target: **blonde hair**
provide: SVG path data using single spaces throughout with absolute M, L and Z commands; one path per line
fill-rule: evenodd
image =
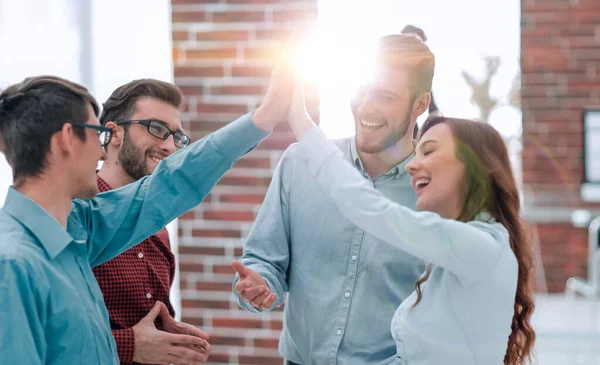
M 387 67 L 404 68 L 408 71 L 411 81 L 412 94 L 415 96 L 431 91 L 435 65 L 435 57 L 426 44 L 416 34 L 394 34 L 380 37 L 377 54 L 377 62 Z

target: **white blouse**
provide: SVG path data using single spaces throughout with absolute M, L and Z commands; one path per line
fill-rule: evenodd
M 410 308 L 416 300 L 416 292 L 403 301 L 393 317 L 391 330 L 397 346 L 397 358 L 394 364 L 501 365 L 506 352 L 513 316 L 518 274 L 518 264 L 509 242 L 509 234 L 502 225 L 483 214 L 475 221 L 466 223 L 441 218 L 438 214 L 430 212 L 416 212 L 391 201 L 376 190 L 342 157 L 338 148 L 315 126 L 299 141 L 299 148 L 316 180 L 337 206 L 341 213 L 359 227 L 378 238 L 434 265 L 429 279 L 421 285 L 423 298 L 415 308 Z

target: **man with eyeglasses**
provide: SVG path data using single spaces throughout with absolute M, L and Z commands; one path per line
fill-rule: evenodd
M 164 332 L 164 326 L 160 318 L 153 324 L 161 309 L 171 316 L 175 315 L 169 296 L 175 273 L 176 265 L 174 255 L 171 250 L 168 233 L 165 228 L 111 260 L 92 268 L 104 297 L 121 364 L 150 364 L 159 363 L 168 355 L 160 344 L 166 339 L 173 342 L 176 335 Z M 106 149 L 106 157 L 97 179 L 99 192 L 104 192 L 124 186 L 151 174 L 162 160 L 178 150 L 189 145 L 190 139 L 183 131 L 180 114 L 183 102 L 183 95 L 177 86 L 163 81 L 151 79 L 142 79 L 132 81 L 117 88 L 103 105 L 103 109 L 99 119 L 100 123 L 113 131 L 112 138 Z M 182 322 L 181 326 L 192 327 Z
M 44 76 L 29 78 L 4 90 L 0 95 L 0 147 L 13 171 L 14 182 L 0 211 L 0 357 L 2 364 L 117 364 L 119 359 L 102 293 L 91 268 L 108 261 L 159 231 L 169 222 L 200 203 L 222 176 L 237 160 L 257 146 L 281 120 L 286 118 L 293 84 L 291 72 L 283 61 L 273 73 L 263 102 L 253 113 L 249 113 L 165 159 L 155 168 L 153 173 L 127 185 L 98 195 L 96 168 L 98 161 L 106 158 L 104 148 L 113 149 L 111 128 L 99 126 L 97 103 L 84 87 L 61 78 Z M 159 315 L 165 328 L 177 334 L 174 338 L 157 331 L 153 334 L 166 357 L 158 363 L 179 365 L 206 361 L 210 347 L 203 332 L 173 321 L 165 307 L 157 304 L 151 316 L 141 325 L 152 328 L 153 316 Z M 152 162 L 166 155 L 162 148 L 138 141 L 135 146 Z M 152 138 L 147 126 L 136 122 L 147 117 L 126 119 L 132 139 L 145 135 Z M 122 145 L 126 132 L 115 131 L 115 141 Z M 169 133 L 164 146 L 174 142 Z M 158 114 L 151 117 L 166 119 Z M 129 291 L 127 286 L 119 289 Z

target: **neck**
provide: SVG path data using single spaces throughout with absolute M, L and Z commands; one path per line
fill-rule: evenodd
M 103 164 L 98 174 L 110 187 L 114 189 L 119 188 L 134 182 L 134 179 L 129 176 L 123 169 L 117 159 L 107 159 Z
M 393 146 L 391 147 L 376 153 L 368 153 L 358 150 L 358 154 L 361 160 L 363 165 L 371 179 L 374 179 L 381 174 L 387 173 L 391 169 L 405 160 L 413 153 L 414 149 L 412 138 L 407 138 L 405 137 Z
M 22 181 L 15 184 L 14 188 L 21 193 L 35 202 L 58 221 L 62 226 L 66 228 L 67 218 L 72 208 L 71 205 L 72 199 L 71 195 L 65 188 L 66 184 L 65 179 L 60 176 L 50 176 L 46 175 L 39 177 L 33 177 L 27 178 Z

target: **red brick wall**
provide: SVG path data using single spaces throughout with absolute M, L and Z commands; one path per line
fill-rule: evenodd
M 572 228 L 567 215 L 570 210 L 580 207 L 598 208 L 598 206 L 582 204 L 579 190 L 583 180 L 583 130 L 582 113 L 586 106 L 600 106 L 600 2 L 596 0 L 521 0 L 522 13 L 521 32 L 522 101 L 524 138 L 523 151 L 523 175 L 525 203 L 529 221 L 538 221 L 542 257 L 550 291 L 563 291 L 566 278 L 573 275 L 585 275 L 587 254 L 586 230 Z
M 201 205 L 184 215 L 179 221 L 182 312 L 182 320 L 200 327 L 211 334 L 212 354 L 209 361 L 215 364 L 282 364 L 277 348 L 279 332 L 282 327 L 282 310 L 259 316 L 240 310 L 230 291 L 234 273 L 230 268 L 231 259 L 241 257 L 244 238 L 247 234 L 262 202 L 275 167 L 283 151 L 293 141 L 291 131 L 284 125 L 279 127 L 261 146 L 239 162 L 222 180 Z M 268 78 L 281 47 L 294 28 L 300 27 L 305 31 L 316 23 L 317 0 L 302 1 L 252 0 L 172 0 L 173 50 L 175 83 L 183 90 L 187 103 L 184 115 L 184 128 L 190 132 L 193 140 L 198 139 L 257 107 L 260 103 L 268 84 Z M 318 97 L 315 92 L 308 90 L 308 94 L 312 102 L 311 110 L 316 112 Z

